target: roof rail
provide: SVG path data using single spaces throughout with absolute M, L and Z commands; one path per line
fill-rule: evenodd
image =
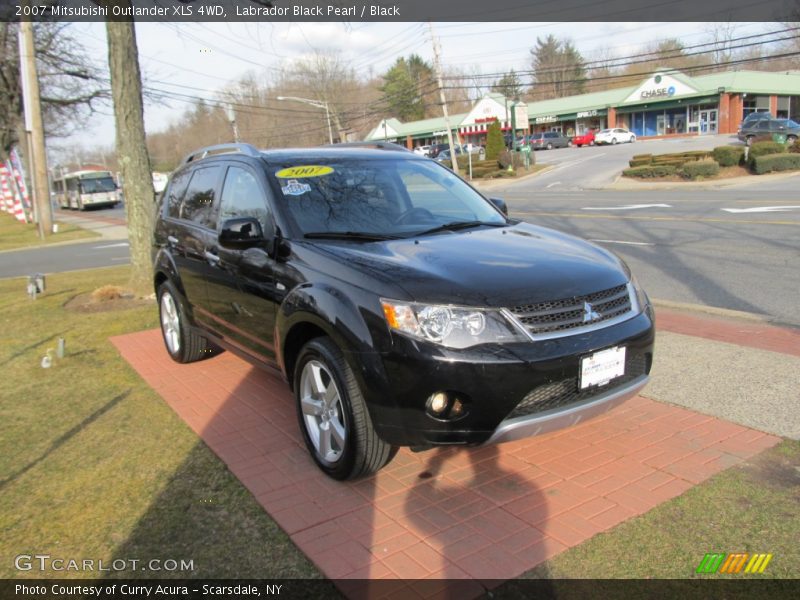
M 379 141 L 369 142 L 366 141 L 362 142 L 348 142 L 333 144 L 327 144 L 323 147 L 338 147 L 361 148 L 368 148 L 395 151 L 402 151 L 411 152 L 405 147 L 395 143 L 383 141 Z
M 253 157 L 260 157 L 260 153 L 258 149 L 251 144 L 243 143 L 228 143 L 205 147 L 188 154 L 181 163 L 182 165 L 191 162 L 203 159 L 211 155 L 234 153 L 241 153 Z

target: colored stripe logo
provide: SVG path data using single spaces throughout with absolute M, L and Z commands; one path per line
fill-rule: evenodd
M 721 573 L 725 574 L 754 573 L 763 573 L 773 556 L 771 553 L 759 553 L 755 554 L 745 553 L 734 553 L 730 554 L 720 553 L 707 553 L 696 569 L 696 573 L 701 574 L 706 574 Z

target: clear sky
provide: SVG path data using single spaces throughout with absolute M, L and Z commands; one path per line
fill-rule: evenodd
M 141 64 L 146 85 L 209 98 L 214 98 L 214 91 L 248 73 L 266 77 L 285 64 L 319 50 L 340 50 L 343 57 L 350 60 L 359 74 L 382 73 L 399 57 L 415 52 L 431 61 L 433 54 L 426 23 L 200 23 L 184 24 L 165 22 L 161 23 L 139 23 L 136 27 Z M 539 36 L 570 37 L 585 57 L 591 59 L 601 48 L 621 57 L 634 54 L 653 41 L 676 37 L 688 45 L 706 42 L 713 24 L 707 23 L 448 23 L 434 24 L 435 32 L 440 39 L 444 64 L 471 71 L 493 72 L 530 68 L 530 51 Z M 87 148 L 114 145 L 114 126 L 109 105 L 94 116 L 80 132 L 69 139 L 56 141 L 52 147 L 66 150 L 75 145 Z M 104 23 L 76 23 L 71 26 L 76 37 L 82 41 L 103 68 L 108 68 Z M 160 131 L 188 107 L 184 102 L 146 103 L 145 114 L 146 128 L 149 133 Z M 763 32 L 776 25 L 766 23 L 735 24 L 735 37 Z

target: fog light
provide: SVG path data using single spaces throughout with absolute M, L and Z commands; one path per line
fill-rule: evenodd
M 453 403 L 450 412 L 450 418 L 456 418 L 462 415 L 464 411 L 463 403 L 457 398 Z
M 439 392 L 432 395 L 429 399 L 429 408 L 432 413 L 438 416 L 442 415 L 446 410 L 448 406 L 449 402 L 446 394 L 442 392 Z

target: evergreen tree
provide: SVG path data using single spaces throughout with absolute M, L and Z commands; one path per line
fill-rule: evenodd
M 505 149 L 500 123 L 496 120 L 490 124 L 487 131 L 486 154 L 486 160 L 496 160 L 499 156 L 501 152 Z
M 431 93 L 433 76 L 433 68 L 418 55 L 414 54 L 407 59 L 403 57 L 399 58 L 383 77 L 385 83 L 379 90 L 384 94 L 383 101 L 387 108 L 387 112 L 402 121 L 409 121 L 423 119 L 426 114 L 426 97 Z
M 584 93 L 586 85 L 586 74 L 585 61 L 571 40 L 558 40 L 553 35 L 549 35 L 543 40 L 537 37 L 536 47 L 531 49 L 533 77 L 533 93 L 537 99 L 547 99 L 564 97 Z
M 495 83 L 491 88 L 491 91 L 502 94 L 508 99 L 513 100 L 521 96 L 523 87 L 522 82 L 514 70 L 512 69 L 507 73 L 505 74 L 499 79 Z

